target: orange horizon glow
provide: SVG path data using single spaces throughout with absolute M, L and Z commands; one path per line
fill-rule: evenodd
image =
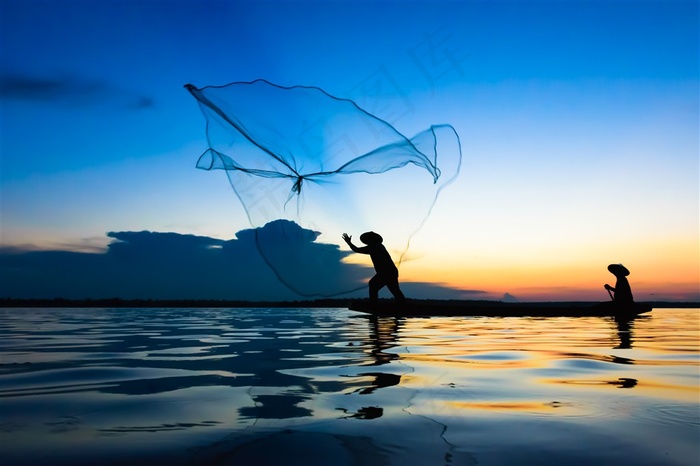
M 645 251 L 644 255 L 634 257 L 634 261 L 623 261 L 631 272 L 629 279 L 636 301 L 700 302 L 700 246 L 695 239 L 676 239 L 662 242 L 629 245 L 616 256 L 612 246 L 583 248 L 567 256 L 556 256 L 549 259 L 536 261 L 531 257 L 507 257 L 504 253 L 474 257 L 469 250 L 455 251 L 451 254 L 442 252 L 426 253 L 418 247 L 412 249 L 408 257 L 400 266 L 400 279 L 402 283 L 418 282 L 438 285 L 458 290 L 465 290 L 464 299 L 479 299 L 502 300 L 508 296 L 518 301 L 604 301 L 610 299 L 603 286 L 607 283 L 614 286 L 616 278 L 606 270 L 611 257 L 632 257 L 630 250 Z M 106 243 L 112 242 L 112 238 L 102 237 L 70 242 L 58 240 L 40 247 L 35 244 L 14 246 L 23 250 L 70 250 L 74 252 L 95 253 L 107 252 Z M 343 262 L 372 267 L 369 257 L 352 253 Z M 441 245 L 436 243 L 432 249 L 438 249 Z M 466 291 L 480 291 L 476 295 Z
M 566 266 L 517 265 L 505 264 L 501 267 L 481 267 L 476 266 L 446 269 L 422 269 L 406 267 L 401 270 L 401 281 L 406 282 L 437 282 L 452 289 L 475 290 L 485 291 L 489 298 L 502 298 L 506 292 L 519 300 L 541 301 L 560 300 L 606 300 L 608 296 L 603 284 L 615 285 L 615 277 L 606 270 L 607 265 L 574 264 Z M 671 266 L 657 266 L 653 263 L 645 266 L 640 262 L 636 268 L 629 267 L 632 272 L 628 278 L 636 300 L 700 301 L 700 273 L 691 262 L 680 265 L 676 263 Z

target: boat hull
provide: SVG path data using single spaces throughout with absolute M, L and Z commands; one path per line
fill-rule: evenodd
M 532 317 L 580 317 L 591 316 L 632 318 L 652 310 L 652 306 L 642 303 L 633 303 L 626 305 L 620 305 L 613 302 L 593 303 L 511 303 L 480 301 L 443 301 L 421 300 L 407 300 L 402 302 L 390 300 L 381 300 L 374 302 L 367 300 L 358 300 L 351 303 L 348 309 L 356 311 L 375 315 L 398 316 L 421 316 L 425 317 L 436 316 Z

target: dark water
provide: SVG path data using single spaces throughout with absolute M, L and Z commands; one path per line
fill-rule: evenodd
M 143 464 L 202 465 L 290 464 L 317 465 L 697 465 L 700 461 L 700 405 L 699 310 L 658 309 L 629 323 L 605 318 L 372 318 L 344 309 L 2 309 L 0 325 L 0 465 L 74 465 Z

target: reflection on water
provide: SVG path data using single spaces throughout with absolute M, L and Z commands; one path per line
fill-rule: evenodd
M 0 324 L 0 406 L 1 464 L 182 464 L 381 464 L 433 465 L 496 464 L 575 464 L 696 465 L 700 459 L 698 310 L 658 310 L 630 322 L 599 318 L 415 318 L 372 317 L 341 309 L 3 309 Z

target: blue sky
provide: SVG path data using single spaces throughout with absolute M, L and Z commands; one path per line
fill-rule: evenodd
M 207 147 L 203 115 L 183 85 L 207 86 L 263 78 L 280 85 L 315 85 L 336 96 L 351 98 L 410 136 L 438 122 L 454 125 L 462 140 L 463 164 L 458 180 L 445 189 L 423 229 L 416 235 L 401 271 L 404 281 L 432 282 L 498 297 L 507 292 L 523 298 L 599 296 L 609 262 L 624 262 L 633 273 L 629 280 L 646 298 L 698 298 L 699 240 L 698 142 L 699 2 L 361 2 L 27 1 L 1 0 L 2 85 L 1 114 L 2 246 L 101 253 L 111 240 L 107 232 L 151 231 L 189 234 L 227 240 L 251 225 L 223 173 L 196 170 L 195 161 Z M 333 224 L 359 237 L 364 203 L 361 192 L 347 196 L 353 213 L 342 217 L 331 211 L 306 219 L 305 228 Z M 400 251 L 406 232 L 385 227 L 383 233 L 392 252 Z M 328 230 L 319 239 L 340 245 L 336 230 Z

